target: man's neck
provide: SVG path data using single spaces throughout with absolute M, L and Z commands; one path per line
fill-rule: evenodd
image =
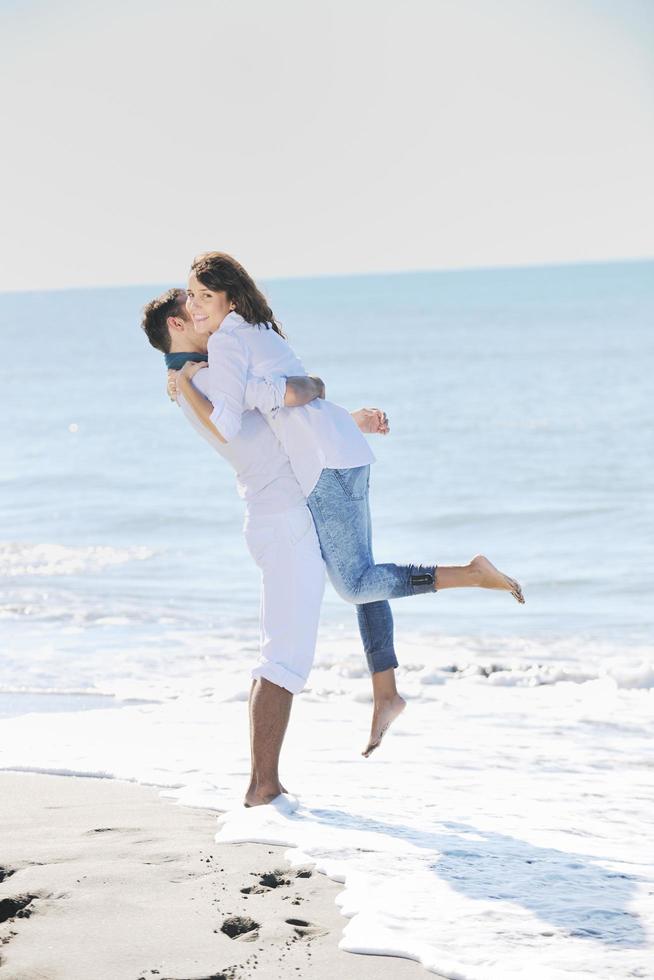
M 175 335 L 171 337 L 170 353 L 176 354 L 181 353 L 191 353 L 207 356 L 206 346 L 202 349 L 199 345 L 197 340 L 192 340 L 185 337 L 179 337 Z
M 196 362 L 208 360 L 208 355 L 204 352 L 189 350 L 182 347 L 175 349 L 177 345 L 171 347 L 171 351 L 165 355 L 166 366 L 171 369 L 177 370 L 181 369 L 186 361 L 192 361 Z

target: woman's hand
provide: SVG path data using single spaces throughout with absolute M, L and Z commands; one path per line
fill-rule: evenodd
M 167 393 L 170 400 L 176 403 L 177 399 L 177 377 L 178 371 L 170 369 L 167 372 Z
M 390 427 L 386 413 L 379 409 L 375 408 L 363 408 L 351 414 L 360 430 L 366 434 L 378 434 L 385 435 L 389 433 Z
M 171 402 L 176 402 L 181 380 L 183 384 L 183 379 L 191 380 L 191 378 L 205 367 L 210 366 L 204 361 L 186 361 L 181 371 L 175 371 L 171 368 L 168 369 L 168 380 L 166 383 L 166 390 Z
M 190 380 L 199 370 L 208 368 L 208 363 L 203 361 L 197 362 L 191 361 L 187 361 L 179 373 L 181 378 Z
M 200 370 L 208 367 L 207 362 L 200 362 L 186 361 L 182 369 L 178 371 L 171 369 L 167 370 L 167 392 L 171 401 L 177 401 L 179 386 L 185 380 L 190 380 Z

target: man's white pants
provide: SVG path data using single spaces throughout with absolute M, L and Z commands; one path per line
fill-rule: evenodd
M 272 514 L 248 513 L 244 529 L 247 546 L 262 575 L 261 608 L 260 614 L 261 644 L 259 663 L 252 671 L 252 678 L 262 677 L 294 694 L 299 693 L 304 687 L 313 663 L 325 578 L 325 568 L 312 516 L 306 504 L 302 503 L 280 513 Z

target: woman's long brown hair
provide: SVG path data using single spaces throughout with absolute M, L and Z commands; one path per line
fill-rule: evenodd
M 281 336 L 285 336 L 264 296 L 246 270 L 229 254 L 217 252 L 207 252 L 199 255 L 193 260 L 191 271 L 204 286 L 213 291 L 226 293 L 229 300 L 234 304 L 235 310 L 247 322 L 254 325 L 258 324 L 269 325 Z

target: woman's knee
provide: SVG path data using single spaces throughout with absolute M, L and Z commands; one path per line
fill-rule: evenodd
M 356 581 L 346 582 L 342 580 L 332 581 L 332 584 L 339 597 L 345 601 L 355 605 L 361 603 L 361 585 L 360 581 Z

